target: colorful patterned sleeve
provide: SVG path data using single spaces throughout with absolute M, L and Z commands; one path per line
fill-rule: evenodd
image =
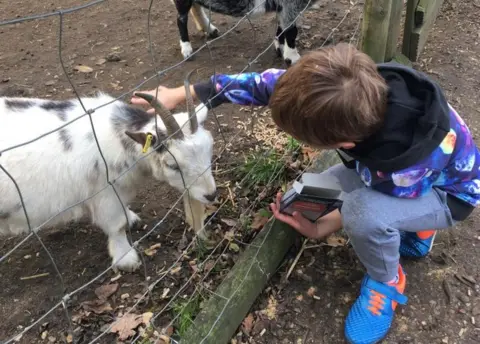
M 212 76 L 209 81 L 195 85 L 195 91 L 198 97 L 202 102 L 207 104 L 212 108 L 224 103 L 231 103 L 241 105 L 245 105 L 264 106 L 268 105 L 271 94 L 278 79 L 286 71 L 279 69 L 269 69 L 261 73 L 222 74 Z

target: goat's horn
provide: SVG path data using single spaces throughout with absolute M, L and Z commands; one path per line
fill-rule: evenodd
M 154 108 L 156 112 L 161 118 L 167 130 L 167 134 L 172 135 L 173 138 L 182 139 L 183 137 L 183 133 L 179 125 L 169 110 L 159 101 L 153 96 L 149 94 L 143 93 L 135 93 L 136 96 L 144 99 Z
M 190 122 L 190 126 L 192 134 L 196 132 L 198 128 L 198 120 L 196 114 L 193 98 L 190 91 L 190 78 L 193 71 L 192 69 L 187 75 L 184 82 L 185 89 L 186 95 L 187 110 Z

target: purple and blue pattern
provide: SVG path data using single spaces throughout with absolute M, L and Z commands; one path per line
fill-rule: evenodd
M 429 157 L 408 168 L 391 173 L 385 173 L 381 171 L 372 171 L 357 161 L 357 172 L 364 183 L 375 190 L 401 198 L 417 198 L 429 192 L 433 187 L 438 188 L 474 206 L 480 205 L 480 153 L 475 144 L 468 127 L 453 107 L 449 106 L 451 129 L 443 141 L 432 153 Z M 247 73 L 232 75 L 217 75 L 212 78 L 219 97 L 223 97 L 223 101 L 243 105 L 267 106 L 278 78 L 286 71 L 278 69 L 269 69 L 261 73 Z

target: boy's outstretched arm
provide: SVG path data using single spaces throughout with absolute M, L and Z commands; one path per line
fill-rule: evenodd
M 214 75 L 209 80 L 195 84 L 190 86 L 190 90 L 194 98 L 199 100 L 212 108 L 224 103 L 231 103 L 241 105 L 245 105 L 264 106 L 268 105 L 269 100 L 278 79 L 286 71 L 277 69 L 269 69 L 261 73 L 223 74 Z M 157 95 L 158 99 L 169 109 L 173 109 L 179 104 L 185 101 L 185 88 L 182 86 L 175 88 L 169 88 L 162 86 L 157 87 L 159 88 L 145 92 L 153 95 Z M 148 105 L 143 99 L 134 96 L 131 104 Z

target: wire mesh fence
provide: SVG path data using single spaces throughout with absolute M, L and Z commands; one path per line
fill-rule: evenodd
M 0 22 L 0 27 L 14 26 L 16 30 L 21 30 L 21 24 L 28 21 L 58 19 L 57 34 L 58 58 L 63 74 L 84 111 L 76 117 L 43 134 L 20 143 L 0 149 L 0 169 L 16 188 L 28 227 L 28 234 L 0 255 L 0 264 L 7 264 L 12 255 L 33 240 L 38 242 L 49 259 L 57 278 L 58 300 L 41 315 L 29 317 L 26 323 L 13 325 L 18 326 L 13 335 L 2 337 L 2 343 L 20 342 L 35 330 L 42 327 L 48 317 L 62 309 L 65 318 L 64 341 L 79 343 L 105 343 L 107 336 L 116 335 L 122 340 L 138 343 L 178 342 L 181 338 L 182 326 L 191 326 L 191 318 L 200 306 L 201 301 L 212 295 L 226 299 L 223 310 L 216 317 L 221 318 L 231 299 L 215 293 L 215 288 L 221 281 L 221 271 L 219 278 L 212 278 L 218 271 L 231 266 L 234 262 L 229 252 L 237 252 L 248 245 L 253 235 L 235 235 L 244 232 L 245 222 L 264 206 L 266 201 L 279 186 L 278 180 L 290 168 L 286 162 L 290 155 L 299 153 L 301 146 L 294 144 L 281 150 L 276 147 L 264 148 L 253 152 L 255 157 L 241 174 L 232 174 L 237 178 L 233 180 L 227 175 L 225 194 L 210 211 L 203 227 L 208 232 L 215 223 L 222 222 L 219 218 L 245 189 L 259 182 L 256 176 L 266 159 L 275 162 L 262 172 L 265 176 L 255 190 L 257 196 L 251 197 L 245 206 L 234 213 L 238 220 L 228 222 L 228 231 L 217 231 L 216 241 L 208 247 L 193 234 L 188 240 L 185 231 L 182 236 L 183 243 L 176 257 L 160 269 L 149 267 L 152 263 L 146 250 L 155 250 L 154 246 L 145 248 L 146 241 L 158 235 L 167 235 L 165 227 L 176 215 L 176 208 L 189 193 L 192 185 L 211 169 L 220 176 L 222 166 L 236 170 L 237 166 L 230 166 L 222 159 L 244 140 L 248 131 L 255 133 L 257 121 L 265 121 L 269 114 L 253 106 L 241 109 L 249 116 L 234 134 L 227 133 L 217 110 L 211 109 L 217 134 L 215 155 L 210 165 L 198 175 L 192 183 L 183 185 L 184 191 L 176 195 L 163 216 L 157 216 L 151 227 L 138 234 L 127 228 L 131 250 L 137 250 L 142 261 L 143 289 L 126 308 L 123 304 L 117 312 L 109 309 L 108 313 L 114 315 L 111 320 L 87 336 L 79 336 L 78 296 L 100 283 L 104 283 L 114 270 L 114 262 L 80 286 L 73 288 L 66 283 L 56 260 L 45 243 L 40 229 L 47 227 L 58 217 L 105 192 L 114 192 L 129 224 L 129 208 L 118 192 L 118 181 L 136 168 L 139 162 L 155 152 L 148 153 L 113 177 L 110 165 L 105 156 L 98 138 L 101 133 L 94 125 L 94 118 L 99 109 L 126 98 L 153 80 L 162 85 L 165 74 L 177 68 L 192 70 L 186 58 L 166 68 L 159 68 L 158 53 L 151 31 L 155 2 L 151 0 L 141 6 L 146 8 L 146 20 L 141 24 L 147 27 L 147 46 L 154 72 L 133 88 L 121 94 L 113 100 L 94 108 L 86 106 L 65 62 L 64 50 L 65 18 L 67 14 L 86 17 L 85 13 L 97 6 L 104 6 L 107 1 L 99 0 L 81 5 L 42 14 L 34 14 Z M 37 226 L 31 223 L 22 192 L 29 185 L 19 185 L 2 161 L 2 155 L 27 145 L 34 145 L 40 140 L 78 122 L 83 118 L 88 118 L 96 148 L 101 158 L 106 178 L 103 186 L 84 199 L 78 200 Z M 236 18 L 234 24 L 218 37 L 205 42 L 191 54 L 195 56 L 206 50 L 211 63 L 202 74 L 217 75 L 215 44 L 230 37 L 243 23 L 247 23 L 251 32 L 251 45 L 260 47 L 260 52 L 248 58 L 244 66 L 235 66 L 235 73 L 256 72 L 256 64 L 274 46 L 273 35 L 266 44 L 258 39 L 258 30 L 249 17 L 265 3 L 261 2 L 241 18 Z M 340 40 L 357 41 L 361 15 L 361 7 L 357 1 L 346 1 L 343 12 L 336 15 L 335 24 L 330 27 L 320 46 Z M 169 282 L 184 265 L 190 267 L 188 276 L 178 284 Z M 353 16 L 354 28 L 347 36 L 339 34 L 342 25 L 349 16 Z M 312 160 L 308 160 L 288 176 L 298 177 L 309 165 Z M 295 22 L 308 10 L 311 5 L 309 1 L 305 8 L 299 12 Z M 212 18 L 212 12 L 208 9 L 208 17 Z M 176 133 L 170 133 L 166 142 Z M 119 260 L 129 253 L 125 252 Z M 237 290 L 243 287 L 241 282 Z

